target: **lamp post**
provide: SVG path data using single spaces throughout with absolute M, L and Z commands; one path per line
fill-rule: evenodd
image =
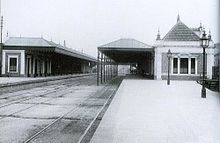
M 200 39 L 200 45 L 203 49 L 203 69 L 202 84 L 201 97 L 204 98 L 206 98 L 206 94 L 205 83 L 205 50 L 209 45 L 210 37 L 209 39 L 210 35 L 208 38 L 205 32 L 205 30 L 204 30 L 201 38 Z
M 170 59 L 172 55 L 171 50 L 170 52 L 170 48 L 167 53 L 168 61 L 168 74 L 167 85 L 170 85 Z

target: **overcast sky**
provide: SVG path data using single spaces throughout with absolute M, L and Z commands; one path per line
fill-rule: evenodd
M 84 52 L 94 56 L 96 56 L 97 46 L 99 46 L 121 38 L 133 38 L 151 45 L 155 42 L 158 27 L 160 30 L 162 38 L 176 22 L 178 13 L 179 13 L 181 21 L 190 27 L 198 27 L 201 21 L 207 30 L 211 30 L 215 42 L 217 42 L 217 20 L 218 0 L 2 0 L 2 14 L 4 17 L 4 35 L 5 37 L 8 30 L 9 36 L 36 37 L 41 37 L 41 35 L 48 40 L 53 40 L 54 42 L 63 44 L 63 40 L 66 40 L 66 45 L 71 48 L 81 51 L 83 49 Z

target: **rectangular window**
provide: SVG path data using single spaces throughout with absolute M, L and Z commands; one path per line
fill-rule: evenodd
M 12 72 L 17 72 L 17 58 L 9 58 L 9 71 Z
M 178 58 L 173 58 L 173 74 L 177 74 L 178 72 Z
M 191 74 L 195 74 L 195 58 L 191 58 Z
M 188 74 L 188 58 L 181 58 L 180 61 L 180 74 Z

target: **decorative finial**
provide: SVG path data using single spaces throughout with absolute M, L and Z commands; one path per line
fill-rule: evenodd
M 209 34 L 208 37 L 210 41 L 211 39 L 211 30 L 209 28 Z
M 178 12 L 177 21 L 178 23 L 180 21 L 180 17 Z
M 160 31 L 158 27 L 158 31 L 156 40 L 161 40 L 160 35 Z
M 66 41 L 64 39 L 64 47 L 66 47 Z
M 200 25 L 198 29 L 200 30 L 198 31 L 202 31 L 203 30 L 202 23 L 200 20 Z

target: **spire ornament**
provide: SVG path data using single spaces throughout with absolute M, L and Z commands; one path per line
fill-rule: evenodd
M 158 31 L 156 40 L 161 40 L 160 33 L 160 31 L 158 27 Z
M 177 23 L 180 22 L 180 15 L 178 13 L 177 18 Z

